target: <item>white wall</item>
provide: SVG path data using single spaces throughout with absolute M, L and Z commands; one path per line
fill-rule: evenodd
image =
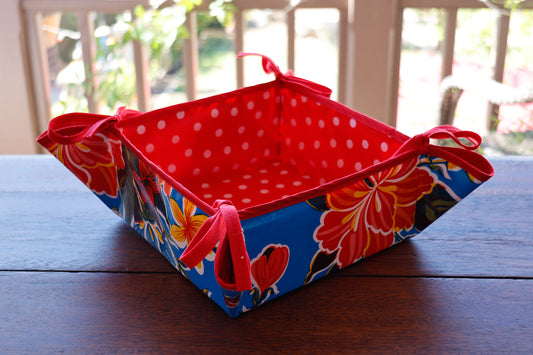
M 29 154 L 38 152 L 35 142 L 35 134 L 32 126 L 25 78 L 20 36 L 21 36 L 21 26 L 17 0 L 2 0 L 2 9 L 0 13 L 0 135 L 0 154 Z

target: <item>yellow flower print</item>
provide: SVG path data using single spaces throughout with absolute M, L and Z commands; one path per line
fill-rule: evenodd
M 177 243 L 178 247 L 183 249 L 187 247 L 187 246 L 203 224 L 208 218 L 208 216 L 203 214 L 196 214 L 197 208 L 194 204 L 185 198 L 183 198 L 183 210 L 178 204 L 176 200 L 171 198 L 170 201 L 170 205 L 172 214 L 176 223 L 171 225 L 171 233 L 172 239 Z M 194 268 L 201 274 L 203 274 L 203 263 L 201 262 Z M 215 253 L 212 250 L 206 259 L 210 261 L 214 260 Z

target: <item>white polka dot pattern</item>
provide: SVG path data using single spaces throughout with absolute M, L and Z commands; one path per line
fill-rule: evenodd
M 373 128 L 366 117 L 317 100 L 313 95 L 304 95 L 270 84 L 235 94 L 231 93 L 156 111 L 150 117 L 144 117 L 130 128 L 124 129 L 124 133 L 138 146 L 141 153 L 192 192 L 210 204 L 221 198 L 231 199 L 238 209 L 262 204 L 302 192 L 355 173 L 389 158 L 401 144 Z

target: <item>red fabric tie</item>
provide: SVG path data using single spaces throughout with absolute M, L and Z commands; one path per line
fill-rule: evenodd
M 96 133 L 103 130 L 108 127 L 113 126 L 120 120 L 129 117 L 133 117 L 141 114 L 141 112 L 120 107 L 115 115 L 111 116 L 83 113 L 70 113 L 59 116 L 50 121 L 49 125 L 48 134 L 49 138 L 53 141 L 60 144 L 73 144 L 81 142 L 83 139 L 92 137 Z
M 215 258 L 215 276 L 220 286 L 228 290 L 243 291 L 252 289 L 250 261 L 249 257 L 247 253 L 243 233 L 237 209 L 228 200 L 217 200 L 214 205 L 216 213 L 206 220 L 195 236 L 191 241 L 179 259 L 188 267 L 192 268 L 199 264 L 212 250 L 219 243 Z
M 430 139 L 443 139 L 450 138 L 463 148 L 469 150 L 474 150 L 478 149 L 483 139 L 476 133 L 471 131 L 463 131 L 453 126 L 443 125 L 434 128 L 424 133 L 415 136 L 405 142 L 397 151 L 394 155 L 396 156 L 406 152 L 417 152 L 420 154 L 425 154 L 430 144 Z M 470 144 L 466 144 L 459 138 L 464 138 L 470 142 Z
M 309 90 L 317 94 L 328 98 L 331 96 L 332 90 L 326 87 L 316 83 L 309 81 L 305 79 L 293 76 L 291 72 L 283 74 L 279 68 L 272 59 L 264 55 L 256 53 L 242 53 L 242 52 L 237 55 L 237 57 L 242 57 L 251 55 L 256 56 L 260 56 L 262 59 L 262 65 L 264 70 L 266 74 L 274 73 L 277 79 L 281 80 L 283 82 L 294 84 L 304 87 Z

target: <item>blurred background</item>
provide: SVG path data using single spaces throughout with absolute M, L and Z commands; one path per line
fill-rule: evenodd
M 15 19 L 4 14 L 4 20 L 17 23 L 9 28 L 17 43 L 0 55 L 0 70 L 15 79 L 1 83 L 3 131 L 0 141 L 0 154 L 23 154 L 40 152 L 32 140 L 46 128 L 48 119 L 69 112 L 88 112 L 112 114 L 121 106 L 146 111 L 192 100 L 271 80 L 262 70 L 258 60 L 236 59 L 236 53 L 240 50 L 268 55 L 285 71 L 292 68 L 296 75 L 332 88 L 332 98 L 388 124 L 409 135 L 420 133 L 439 124 L 440 82 L 447 75 L 496 79 L 511 87 L 519 88 L 533 85 L 533 1 L 489 1 L 467 0 L 445 1 L 412 1 L 380 0 L 369 6 L 363 1 L 236 1 L 128 1 L 110 2 L 95 0 L 90 3 L 78 1 L 9 1 L 14 9 Z M 474 130 L 486 137 L 485 154 L 533 154 L 533 103 L 509 104 L 491 108 L 484 97 L 465 90 L 457 106 L 454 124 L 462 129 Z M 16 81 L 17 65 L 22 67 L 23 77 Z M 375 67 L 364 67 L 364 57 L 372 64 L 375 55 Z M 11 105 L 25 105 L 29 106 L 22 111 Z M 11 99 L 18 91 L 24 98 Z M 25 137 L 17 139 L 11 130 Z

